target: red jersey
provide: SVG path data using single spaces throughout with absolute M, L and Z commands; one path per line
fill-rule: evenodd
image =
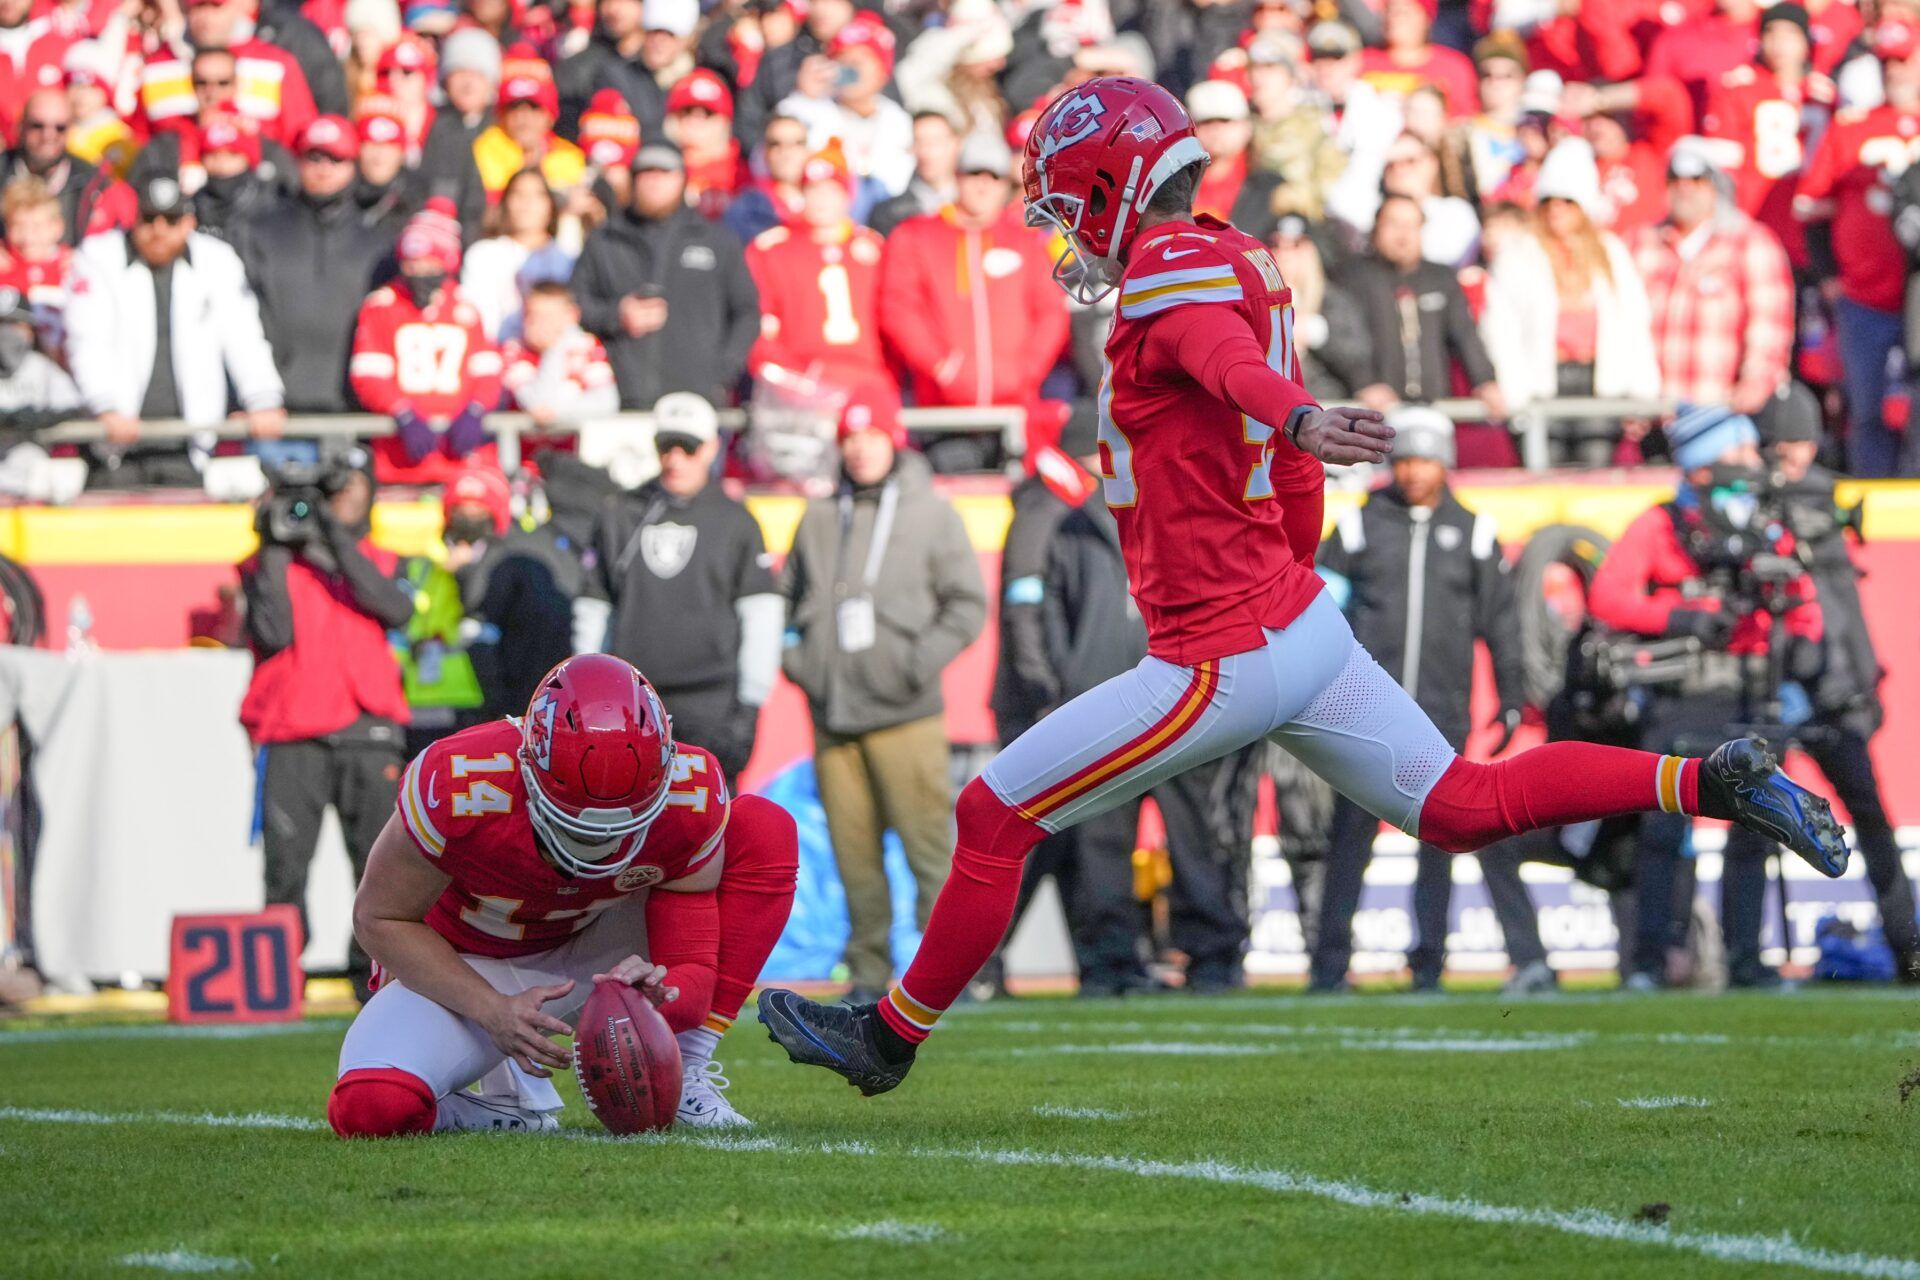
M 9 147 L 17 142 L 18 119 L 28 97 L 38 89 L 63 87 L 64 83 L 63 59 L 68 48 L 75 40 L 74 34 L 61 30 L 50 16 L 37 16 L 16 27 L 0 29 L 0 128 Z
M 880 341 L 877 303 L 883 240 L 876 232 L 848 224 L 839 242 L 815 244 L 808 227 L 775 227 L 756 237 L 746 252 L 746 264 L 760 292 L 761 334 L 749 355 L 748 368 L 756 375 L 768 364 L 818 377 L 823 381 L 843 387 L 879 380 L 890 381 Z
M 256 38 L 236 40 L 228 47 L 235 58 L 233 105 L 238 114 L 257 123 L 265 136 L 291 149 L 302 131 L 318 114 L 304 73 L 290 53 Z M 189 61 L 164 53 L 148 60 L 141 72 L 140 102 L 146 123 L 153 128 L 191 126 L 200 108 L 191 84 Z
M 1827 125 L 1835 98 L 1833 82 L 1815 72 L 1790 89 L 1782 85 L 1774 71 L 1751 64 L 1731 70 L 1711 93 L 1701 129 L 1705 135 L 1732 140 L 1742 148 L 1742 160 L 1735 173 L 1740 208 L 1777 234 L 1795 266 L 1807 265 L 1803 226 L 1792 213 L 1794 186 L 1805 164 L 1808 145 L 1817 143 Z
M 1189 665 L 1258 648 L 1265 642 L 1262 629 L 1285 627 L 1309 605 L 1322 587 L 1311 568 L 1296 561 L 1282 525 L 1282 504 L 1291 495 L 1318 491 L 1325 481 L 1322 465 L 1281 436 L 1280 426 L 1247 419 L 1177 366 L 1157 367 L 1144 348 L 1155 318 L 1187 305 L 1231 308 L 1269 353 L 1269 365 L 1288 380 L 1298 381 L 1290 292 L 1262 242 L 1202 214 L 1193 223 L 1161 223 L 1140 236 L 1132 249 L 1105 349 L 1104 374 L 1098 402 L 1101 467 L 1106 500 L 1115 515 L 1131 588 L 1148 629 L 1150 653 L 1170 663 Z M 1300 404 L 1314 403 L 1303 389 Z
M 1429 44 L 1404 56 L 1388 49 L 1365 49 L 1362 54 L 1362 78 L 1386 94 L 1403 98 L 1428 83 L 1438 87 L 1445 97 L 1449 116 L 1457 118 L 1471 115 L 1479 109 L 1477 74 L 1470 59 L 1455 49 Z
M 1676 78 L 1686 87 L 1696 117 L 1704 113 L 1709 91 L 1730 70 L 1753 62 L 1758 49 L 1758 16 L 1739 22 L 1720 13 L 1713 13 L 1667 29 L 1651 46 L 1644 68 L 1644 75 Z
M 644 834 L 637 859 L 616 876 L 598 880 L 567 877 L 541 856 L 526 808 L 526 787 L 519 764 L 521 729 L 518 719 L 500 719 L 442 738 L 417 756 L 402 776 L 397 807 L 403 826 L 425 858 L 453 880 L 428 913 L 426 923 L 462 953 L 496 957 L 530 956 L 559 946 L 620 900 L 716 867 L 731 802 L 719 764 L 705 749 L 678 746 L 666 808 Z M 635 938 L 635 952 L 643 951 L 645 939 Z
M 1642 142 L 1633 142 L 1623 157 L 1599 161 L 1598 168 L 1602 193 L 1614 211 L 1611 229 L 1623 238 L 1633 231 L 1658 224 L 1667 217 L 1666 164 L 1663 152 Z
M 371 413 L 390 414 L 405 408 L 426 419 L 449 419 L 473 405 L 492 411 L 501 396 L 502 356 L 486 336 L 477 310 L 460 296 L 457 286 L 450 281 L 425 309 L 416 306 L 406 291 L 385 285 L 370 294 L 360 309 L 349 368 L 349 382 L 362 407 Z M 376 478 L 382 483 L 439 483 L 464 464 L 435 452 L 416 464 L 408 459 L 397 437 L 375 440 Z M 490 443 L 470 456 L 469 461 L 491 463 L 495 455 Z
M 14 256 L 0 272 L 0 287 L 11 287 L 18 291 L 32 312 L 37 337 L 43 351 L 64 365 L 64 314 L 73 249 L 61 245 L 53 258 L 39 262 L 29 262 Z
M 1908 261 L 1891 228 L 1892 185 L 1920 153 L 1920 113 L 1904 112 L 1890 105 L 1871 109 L 1844 111 L 1837 114 L 1799 181 L 1794 201 L 1795 213 L 1805 221 L 1831 220 L 1842 293 L 1861 305 L 1889 312 L 1902 309 Z

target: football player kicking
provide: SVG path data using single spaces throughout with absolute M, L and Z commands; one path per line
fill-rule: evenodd
M 504 719 L 450 735 L 422 752 L 403 774 L 396 812 L 374 844 L 354 906 L 356 936 L 378 965 L 376 991 L 346 1034 L 327 1117 L 342 1137 L 371 1137 L 466 1129 L 555 1129 L 562 1103 L 548 1076 L 570 1059 L 548 1036 L 564 1035 L 595 981 L 626 981 L 644 990 L 677 1034 L 685 1071 L 677 1123 L 698 1126 L 746 1125 L 721 1092 L 727 1084 L 713 1055 L 787 921 L 798 875 L 796 830 L 788 813 L 758 796 L 730 799 L 719 767 L 707 750 L 673 741 L 669 718 L 652 686 L 630 664 L 609 655 L 579 655 L 558 665 L 542 681 L 523 720 Z
M 1826 804 L 1788 780 L 1758 742 L 1731 741 L 1702 761 L 1574 742 L 1553 743 L 1489 765 L 1459 759 L 1417 705 L 1358 644 L 1311 567 L 1323 520 L 1323 463 L 1381 462 L 1393 434 L 1372 411 L 1319 408 L 1298 382 L 1289 291 L 1264 246 L 1230 226 L 1189 210 L 1207 156 L 1176 98 L 1143 79 L 1097 78 L 1064 93 L 1045 108 L 1026 143 L 1027 219 L 1066 238 L 1055 279 L 1082 303 L 1119 288 L 1098 399 L 1104 496 L 1116 516 L 1131 588 L 1148 628 L 1150 657 L 1056 710 L 1002 751 L 959 796 L 957 851 L 916 956 L 900 982 L 874 1007 L 823 1006 L 778 989 L 761 993 L 759 1016 L 795 1061 L 830 1068 L 871 1096 L 899 1085 L 923 1040 L 999 943 L 1011 916 L 1026 855 L 1042 839 L 1131 799 L 1166 778 L 1264 737 L 1279 743 L 1365 809 L 1424 841 L 1464 853 L 1525 830 L 1653 809 L 1731 820 L 1791 847 L 1829 876 L 1844 871 L 1848 850 Z

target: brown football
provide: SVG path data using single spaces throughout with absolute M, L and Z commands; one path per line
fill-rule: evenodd
M 659 1012 L 637 989 L 619 982 L 596 983 L 577 1019 L 573 1054 L 574 1073 L 589 1108 L 607 1130 L 622 1135 L 669 1128 L 674 1123 L 682 1088 L 682 1062 L 675 1036 Z

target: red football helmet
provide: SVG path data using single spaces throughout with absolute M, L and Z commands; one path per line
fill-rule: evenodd
M 1064 236 L 1069 247 L 1054 267 L 1054 281 L 1078 302 L 1093 303 L 1117 285 L 1143 209 L 1166 180 L 1191 164 L 1206 164 L 1210 157 L 1195 136 L 1190 119 L 1176 97 L 1153 82 L 1129 77 L 1100 77 L 1071 88 L 1046 106 L 1027 137 L 1025 177 L 1026 222 L 1031 226 L 1052 226 Z
M 666 806 L 675 752 L 670 720 L 655 690 L 633 666 L 609 654 L 582 654 L 562 661 L 541 680 L 522 724 L 521 768 L 528 795 L 530 819 L 549 857 L 568 874 L 595 879 L 617 875 L 637 856 L 647 830 Z

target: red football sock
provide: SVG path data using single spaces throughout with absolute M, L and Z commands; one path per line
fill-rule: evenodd
M 958 997 L 991 956 L 1010 925 L 1027 854 L 1048 833 L 1015 813 L 978 777 L 964 788 L 957 804 L 958 836 L 951 872 L 936 901 L 918 951 L 906 974 L 877 1008 L 887 1027 L 911 1044 L 924 1040 L 938 1018 Z
M 1699 760 L 1579 742 L 1557 742 L 1543 745 L 1504 760 L 1484 765 L 1457 758 L 1434 786 L 1419 813 L 1419 838 L 1452 852 L 1471 852 L 1521 832 L 1644 811 L 1660 811 L 1697 814 Z
M 727 848 L 718 891 L 719 935 L 718 973 L 707 1028 L 723 1032 L 737 1015 L 788 921 L 797 882 L 797 834 L 794 819 L 781 807 L 759 796 L 740 796 L 734 800 L 725 838 Z

